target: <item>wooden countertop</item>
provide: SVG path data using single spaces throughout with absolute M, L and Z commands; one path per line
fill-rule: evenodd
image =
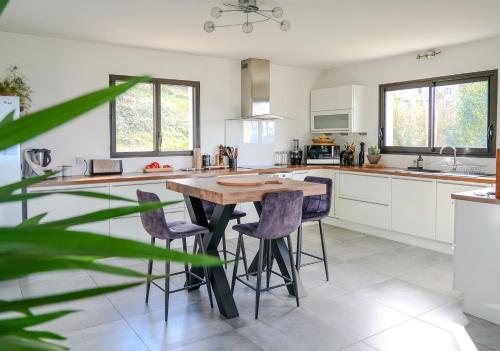
M 469 191 L 465 192 L 455 193 L 451 195 L 452 199 L 466 201 L 476 202 L 489 204 L 500 205 L 500 200 L 496 198 L 494 193 L 495 189 L 489 188 L 483 188 L 477 190 Z
M 237 175 L 257 173 L 262 174 L 269 174 L 281 172 L 288 172 L 304 170 L 333 169 L 343 171 L 368 173 L 385 175 L 409 177 L 432 179 L 490 184 L 495 184 L 495 177 L 475 177 L 445 173 L 429 173 L 411 172 L 406 170 L 395 168 L 380 168 L 348 167 L 316 165 L 314 166 L 278 166 L 274 168 L 257 169 L 239 168 L 235 170 L 224 169 L 220 170 L 179 171 L 156 173 L 126 173 L 121 175 L 87 176 L 60 177 L 47 180 L 31 186 L 29 188 L 44 187 L 71 186 L 105 183 L 126 182 L 171 179 L 192 178 L 209 177 L 223 175 Z

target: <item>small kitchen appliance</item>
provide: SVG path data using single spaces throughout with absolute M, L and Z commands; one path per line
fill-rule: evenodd
M 289 153 L 289 161 L 290 165 L 299 165 L 302 163 L 302 159 L 303 153 L 299 146 L 299 140 L 297 139 L 293 139 L 293 148 Z
M 117 160 L 105 159 L 101 160 L 93 159 L 90 162 L 90 175 L 101 175 L 122 174 L 123 170 L 122 160 Z
M 43 148 L 36 149 L 28 149 L 24 150 L 23 157 L 24 157 L 23 176 L 26 178 L 43 175 L 50 172 L 54 172 L 54 169 L 48 167 L 52 160 L 51 155 L 51 150 Z
M 306 153 L 306 165 L 340 165 L 340 146 L 336 145 L 305 145 Z

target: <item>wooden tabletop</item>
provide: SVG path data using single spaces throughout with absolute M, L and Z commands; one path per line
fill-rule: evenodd
M 254 186 L 243 186 L 241 187 L 221 185 L 217 183 L 218 177 L 212 177 L 210 178 L 198 178 L 174 179 L 166 181 L 166 188 L 170 190 L 201 199 L 224 205 L 250 202 L 261 201 L 266 193 L 298 190 L 302 190 L 305 196 L 326 194 L 326 185 L 288 179 L 278 179 L 282 184 L 266 184 Z

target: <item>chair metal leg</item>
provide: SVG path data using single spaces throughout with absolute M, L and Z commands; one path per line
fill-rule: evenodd
M 224 232 L 222 236 L 223 251 L 223 255 L 225 263 L 224 264 L 226 270 L 227 268 L 227 250 L 226 239 L 226 235 Z
M 165 312 L 164 317 L 166 323 L 168 320 L 169 301 L 170 287 L 170 261 L 167 260 L 165 263 L 165 271 L 164 302 L 164 308 Z M 170 250 L 170 240 L 166 238 L 166 248 Z
M 208 271 L 207 266 L 203 266 L 204 275 L 207 287 L 209 298 L 211 308 L 213 308 L 213 300 L 211 287 L 210 276 Z M 203 255 L 207 254 L 206 253 L 205 249 L 202 243 L 202 239 L 201 234 L 198 236 L 200 243 L 200 248 Z
M 150 277 L 152 273 L 153 264 L 153 260 L 151 258 L 148 262 L 148 271 L 147 273 L 149 277 L 148 278 L 146 285 L 146 298 L 145 300 L 146 304 L 148 303 L 149 299 L 149 295 L 151 284 L 151 279 Z M 155 237 L 151 237 L 151 245 L 154 246 L 155 244 Z
M 301 224 L 298 229 L 297 234 L 297 241 L 296 260 L 296 268 L 298 272 L 300 269 L 301 262 L 302 248 L 302 224 Z
M 291 237 L 289 234 L 287 237 L 290 261 L 291 272 L 292 271 L 293 286 L 296 299 L 297 307 L 299 307 L 300 306 L 299 301 L 299 297 L 297 280 L 296 271 L 293 269 L 294 265 L 293 259 L 292 244 Z
M 242 235 L 243 234 L 239 233 L 237 244 L 236 252 L 235 255 L 235 259 L 234 263 L 233 272 L 231 284 L 231 293 L 234 293 L 235 284 L 237 275 L 238 266 L 240 254 L 242 239 Z
M 257 276 L 256 295 L 255 315 L 255 319 L 258 319 L 259 306 L 261 289 L 261 279 L 263 263 L 264 249 L 264 239 L 260 239 L 259 249 L 258 268 Z
M 195 236 L 194 244 L 193 249 L 193 254 L 196 254 L 197 253 L 198 237 L 199 236 Z
M 329 281 L 329 277 L 328 264 L 327 260 L 326 249 L 324 239 L 323 229 L 322 222 L 323 221 L 319 220 L 319 226 L 321 242 L 323 255 L 323 261 L 325 269 L 326 279 L 328 281 Z
M 184 268 L 186 279 L 186 281 L 188 285 L 191 285 L 191 281 L 189 272 L 189 268 L 188 263 L 186 263 L 184 264 Z M 182 238 L 183 252 L 186 253 L 187 253 L 187 242 L 186 238 Z
M 266 287 L 268 290 L 270 286 L 271 270 L 271 264 L 272 257 L 271 240 L 268 240 L 267 260 L 266 277 Z
M 242 236 L 241 243 L 242 257 L 245 273 L 247 281 L 248 280 L 249 280 L 248 266 L 246 252 L 244 244 L 244 240 Z

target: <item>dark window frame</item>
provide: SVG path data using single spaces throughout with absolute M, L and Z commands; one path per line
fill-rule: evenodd
M 490 70 L 463 74 L 436 77 L 395 83 L 383 84 L 379 85 L 379 119 L 378 142 L 382 154 L 407 154 L 438 155 L 441 148 L 434 146 L 434 122 L 435 118 L 434 111 L 434 87 L 446 85 L 472 82 L 477 81 L 488 81 L 488 113 L 487 148 L 457 148 L 457 155 L 463 156 L 482 157 L 496 157 L 497 111 L 498 70 Z M 428 143 L 429 147 L 405 147 L 385 146 L 385 93 L 388 91 L 405 89 L 418 87 L 421 88 L 429 87 L 429 104 Z
M 193 96 L 194 119 L 193 124 L 193 148 L 198 148 L 200 144 L 200 81 L 176 80 L 172 79 L 152 78 L 145 83 L 152 83 L 154 87 L 154 128 L 153 132 L 154 136 L 154 151 L 126 152 L 117 152 L 116 147 L 116 98 L 110 102 L 110 154 L 111 158 L 144 157 L 175 156 L 189 156 L 193 155 L 193 150 L 171 151 L 161 151 L 159 147 L 161 136 L 161 99 L 159 97 L 162 84 L 186 86 L 192 87 L 194 91 Z M 126 80 L 137 77 L 133 76 L 109 74 L 109 85 L 114 86 L 117 82 Z

